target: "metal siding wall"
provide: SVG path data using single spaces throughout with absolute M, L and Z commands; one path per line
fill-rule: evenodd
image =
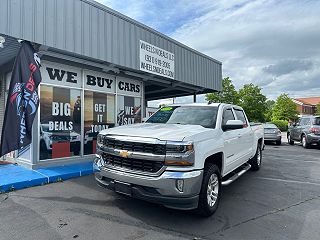
M 22 38 L 48 46 L 98 59 L 133 69 L 139 70 L 139 40 L 143 40 L 171 52 L 175 53 L 175 79 L 187 83 L 204 87 L 218 90 L 221 79 L 221 64 L 170 39 L 151 29 L 90 0 L 1 0 L 0 17 L 0 33 L 10 35 L 14 37 Z

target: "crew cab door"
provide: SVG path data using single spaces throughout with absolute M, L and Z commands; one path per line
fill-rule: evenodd
M 233 130 L 227 130 L 223 131 L 222 136 L 224 143 L 224 147 L 225 169 L 225 173 L 227 173 L 231 171 L 235 168 L 237 164 L 237 160 L 239 160 L 239 154 L 241 150 L 241 147 L 239 143 L 240 129 L 235 129 Z M 228 120 L 235 120 L 234 111 L 233 113 L 232 107 L 226 107 L 223 111 L 222 117 L 221 126 L 225 125 Z
M 255 146 L 254 141 L 253 131 L 252 130 L 249 126 L 248 121 L 245 114 L 243 110 L 241 109 L 234 108 L 234 111 L 237 118 L 237 120 L 241 120 L 244 124 L 243 128 L 238 130 L 239 134 L 240 134 L 238 144 L 241 145 L 241 146 L 239 154 L 239 164 L 242 164 L 248 161 L 252 154 L 253 150 L 253 146 Z

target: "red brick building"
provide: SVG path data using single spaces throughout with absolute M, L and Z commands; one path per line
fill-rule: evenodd
M 309 97 L 307 98 L 297 98 L 293 99 L 293 100 L 297 107 L 297 109 L 300 115 L 314 115 L 316 111 L 316 106 L 319 102 L 320 104 L 320 97 Z

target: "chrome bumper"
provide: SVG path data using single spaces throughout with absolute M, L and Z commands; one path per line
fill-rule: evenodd
M 95 177 L 99 185 L 115 191 L 115 183 L 119 182 L 130 185 L 129 195 L 138 198 L 164 205 L 171 208 L 182 209 L 192 209 L 197 208 L 199 195 L 201 187 L 203 175 L 203 170 L 198 170 L 186 172 L 165 171 L 159 176 L 153 177 L 125 172 L 107 168 L 103 166 L 99 163 L 99 159 L 95 159 L 94 163 Z M 178 190 L 177 181 L 179 180 L 183 180 L 183 186 L 182 191 Z

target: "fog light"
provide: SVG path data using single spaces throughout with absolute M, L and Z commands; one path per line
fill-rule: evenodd
M 97 172 L 95 176 L 100 180 L 104 179 L 102 178 L 104 177 L 100 174 L 98 173 Z
M 176 181 L 176 188 L 179 190 L 177 191 L 183 192 L 184 182 L 184 180 L 183 179 L 179 179 L 177 180 Z

